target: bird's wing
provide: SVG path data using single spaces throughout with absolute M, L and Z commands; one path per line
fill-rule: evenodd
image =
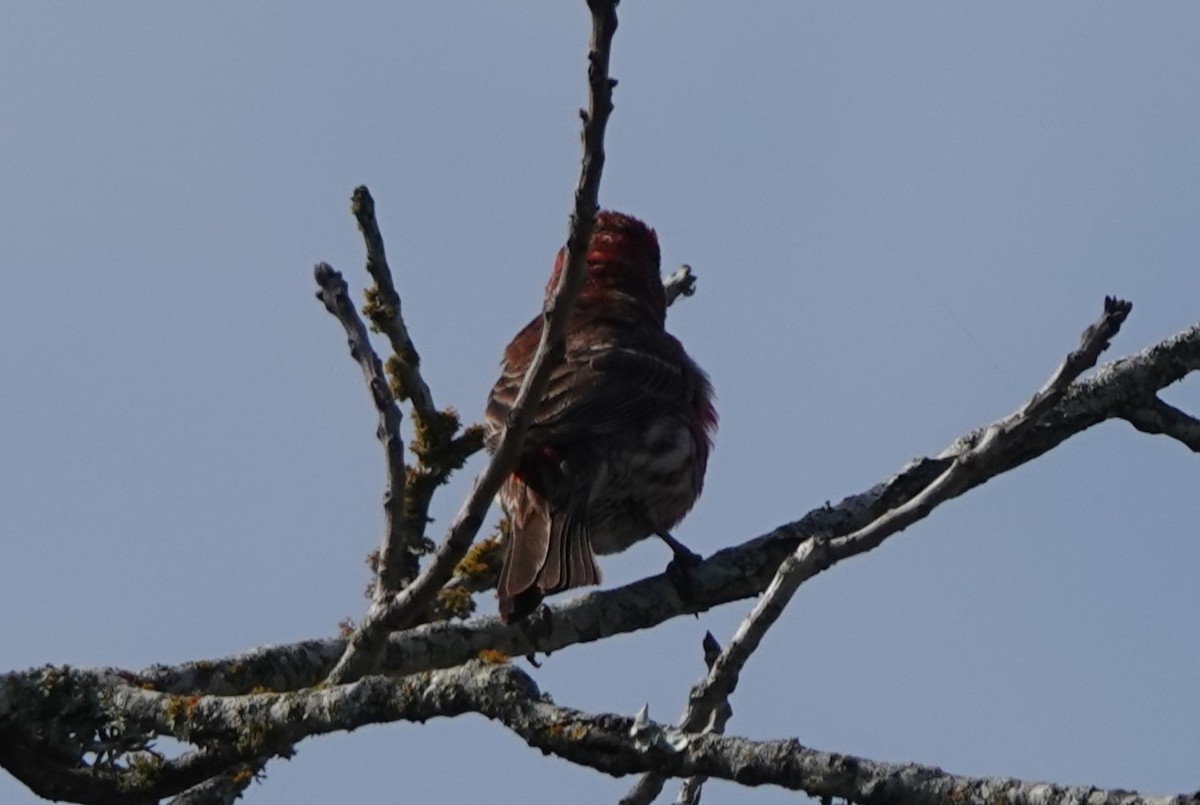
M 561 445 L 611 434 L 652 417 L 655 413 L 676 407 L 687 400 L 693 380 L 685 371 L 683 361 L 637 349 L 606 345 L 569 355 L 566 361 L 555 369 L 527 437 L 532 445 Z M 516 372 L 504 373 L 489 397 L 487 415 L 492 432 L 497 434 L 503 427 L 521 381 Z
M 595 350 L 592 356 L 563 365 L 560 376 L 553 377 L 531 429 L 540 437 L 552 439 L 569 434 L 578 434 L 578 438 L 591 438 L 623 430 L 651 418 L 657 413 L 678 407 L 687 397 L 687 380 L 680 363 L 645 351 L 619 347 L 607 347 Z

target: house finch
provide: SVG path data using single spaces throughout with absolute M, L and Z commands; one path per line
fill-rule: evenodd
M 565 358 L 554 372 L 529 429 L 516 470 L 505 481 L 497 497 L 511 523 L 511 533 L 498 586 L 499 612 L 506 623 L 533 612 L 545 595 L 601 581 L 594 555 L 618 552 L 651 535 L 661 536 L 675 551 L 676 566 L 699 559 L 669 535 L 700 495 L 717 419 L 708 378 L 664 327 L 667 304 L 660 276 L 660 250 L 655 232 L 642 222 L 619 212 L 599 212 L 587 256 L 587 275 L 567 326 Z M 541 335 L 543 320 L 540 314 L 519 332 L 505 350 L 501 376 L 490 393 L 486 413 L 489 450 L 494 450 Z M 545 295 L 552 295 L 563 267 L 564 253 L 560 250 Z

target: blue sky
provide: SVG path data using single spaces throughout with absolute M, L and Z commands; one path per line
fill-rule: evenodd
M 59 663 L 143 667 L 329 634 L 365 606 L 363 557 L 379 540 L 382 464 L 371 405 L 336 324 L 313 297 L 312 263 L 326 259 L 361 286 L 362 247 L 347 202 L 357 183 L 370 186 L 434 399 L 478 419 L 504 343 L 537 309 L 576 181 L 588 19 L 583 1 L 517 4 L 24 4 L 10 10 L 0 36 L 0 218 L 4 223 L 0 330 L 4 415 L 0 420 L 0 634 L 0 669 Z M 1108 357 L 1133 352 L 1200 320 L 1200 50 L 1195 46 L 1200 7 L 1189 3 L 627 3 L 612 56 L 617 86 L 601 203 L 643 217 L 658 229 L 667 268 L 692 263 L 700 293 L 671 310 L 669 326 L 714 378 L 722 424 L 704 498 L 676 535 L 706 555 L 866 487 L 1024 402 L 1099 312 L 1105 293 L 1132 299 L 1135 310 Z M 1111 422 L 944 507 L 903 536 L 806 584 L 741 678 L 729 732 L 960 771 L 1169 792 L 1197 789 L 1200 650 L 1197 583 L 1200 462 L 1179 444 Z M 294 761 L 273 763 L 249 802 L 393 802 L 400 796 L 521 802 L 532 779 L 583 804 L 613 802 L 631 784 L 543 757 L 498 726 L 469 719 L 374 728 L 302 744 Z M 701 668 L 704 630 L 726 641 L 749 601 L 655 630 L 555 654 L 534 677 L 560 704 L 674 720 Z M 609 585 L 663 569 L 668 552 L 650 543 L 603 563 Z M 704 802 L 785 802 L 794 796 L 712 783 Z M 448 522 L 470 479 L 467 473 L 438 500 L 434 533 Z M 1200 387 L 1193 378 L 1163 397 L 1200 413 Z M 13 779 L 0 776 L 0 802 L 33 801 Z

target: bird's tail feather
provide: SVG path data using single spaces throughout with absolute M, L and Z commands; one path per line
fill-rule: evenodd
M 577 587 L 600 583 L 600 574 L 592 548 L 583 504 L 572 504 L 563 509 L 547 513 L 543 508 L 531 513 L 519 524 L 514 522 L 498 587 L 499 607 L 502 620 L 512 622 L 532 612 L 544 596 Z

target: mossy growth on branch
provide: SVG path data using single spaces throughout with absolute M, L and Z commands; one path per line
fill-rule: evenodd
M 454 575 L 465 579 L 469 582 L 490 584 L 497 578 L 503 562 L 504 545 L 509 521 L 505 519 L 498 524 L 496 532 L 491 536 L 473 544 L 455 568 Z M 475 589 L 480 588 L 472 584 Z
M 446 587 L 438 592 L 433 614 L 434 618 L 440 620 L 447 620 L 455 618 L 465 619 L 474 613 L 476 606 L 470 591 L 462 587 Z
M 362 309 L 362 313 L 371 323 L 372 330 L 376 332 L 385 332 L 396 317 L 396 305 L 398 301 L 393 295 L 383 293 L 376 285 L 365 289 L 364 295 L 366 300 Z M 413 353 L 413 365 L 419 365 L 419 358 Z
M 482 662 L 488 664 L 504 664 L 510 662 L 509 656 L 502 652 L 496 649 L 484 649 L 478 653 L 478 659 Z

